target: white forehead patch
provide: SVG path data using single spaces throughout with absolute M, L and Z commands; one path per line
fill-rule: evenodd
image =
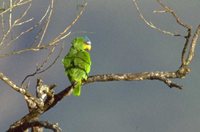
M 91 45 L 91 43 L 90 39 L 86 36 L 84 36 L 84 39 L 87 44 Z

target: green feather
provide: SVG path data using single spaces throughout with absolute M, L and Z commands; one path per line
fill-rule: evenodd
M 87 80 L 87 78 L 91 68 L 91 63 L 90 54 L 86 51 L 85 47 L 87 47 L 88 46 L 83 37 L 77 37 L 72 41 L 72 45 L 68 53 L 64 58 L 62 61 L 63 64 L 65 69 L 65 73 L 68 77 L 70 81 L 73 85 L 74 82 L 75 84 L 73 92 L 73 95 L 78 96 L 80 96 L 81 92 L 82 80 Z
M 82 82 L 76 82 L 76 83 L 73 90 L 73 95 L 76 96 L 80 96 L 81 92 L 81 88 Z

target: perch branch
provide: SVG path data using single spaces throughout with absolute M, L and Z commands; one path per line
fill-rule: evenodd
M 155 72 L 148 72 L 132 73 L 115 74 L 107 74 L 91 76 L 88 79 L 85 83 L 99 82 L 110 81 L 134 81 L 151 80 L 158 80 L 162 81 L 170 87 L 172 88 L 172 87 L 180 89 L 182 89 L 181 86 L 178 85 L 174 83 L 170 80 L 168 79 L 171 79 L 178 78 L 176 74 L 176 72 L 167 72 L 157 71 Z

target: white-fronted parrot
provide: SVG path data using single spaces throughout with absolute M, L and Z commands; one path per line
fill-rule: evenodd
M 81 92 L 82 81 L 87 79 L 89 73 L 91 68 L 91 60 L 89 52 L 87 52 L 91 50 L 91 42 L 88 37 L 84 36 L 86 37 L 77 37 L 72 41 L 72 45 L 68 53 L 64 58 L 62 61 L 63 64 L 65 69 L 65 73 L 68 77 L 71 83 L 74 84 L 73 95 L 78 96 L 80 96 Z

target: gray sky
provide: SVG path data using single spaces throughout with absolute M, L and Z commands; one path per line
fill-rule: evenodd
M 173 80 L 183 86 L 183 90 L 171 89 L 161 82 L 157 81 L 125 82 L 117 82 L 95 83 L 84 86 L 80 97 L 67 97 L 54 108 L 43 115 L 41 119 L 59 123 L 63 131 L 74 132 L 137 132 L 197 132 L 200 128 L 200 101 L 200 84 L 199 77 L 200 73 L 199 68 L 200 64 L 199 57 L 200 53 L 198 45 L 197 51 L 191 67 L 192 71 L 185 79 L 179 80 Z M 180 61 L 181 50 L 184 40 L 182 39 L 164 35 L 146 26 L 139 18 L 135 8 L 130 0 L 88 0 L 88 5 L 83 15 L 76 25 L 71 30 L 74 32 L 85 31 L 94 33 L 88 35 L 92 42 L 93 48 L 91 52 L 92 62 L 92 69 L 90 75 L 108 73 L 140 72 L 143 71 L 162 71 L 175 70 L 179 67 Z M 1 108 L 0 109 L 0 131 L 4 131 L 8 128 L 10 124 L 19 119 L 27 112 L 26 105 L 21 96 L 13 91 L 2 82 L 1 84 L 0 97 Z M 2 60 L 0 69 L 16 82 L 20 83 L 24 76 L 34 70 L 35 66 L 34 63 L 38 61 L 41 56 L 33 53 L 27 53 L 18 56 L 12 57 Z M 153 0 L 140 0 L 139 4 L 146 18 L 160 27 L 169 31 L 185 33 L 183 29 L 175 23 L 174 19 L 170 15 L 162 14 L 153 14 L 152 11 L 156 9 L 160 9 L 159 5 Z M 73 0 L 63 0 L 56 3 L 56 10 L 49 32 L 47 39 L 59 32 L 67 24 L 76 16 L 76 6 L 77 2 Z M 166 4 L 172 7 L 183 20 L 195 28 L 200 22 L 200 0 L 165 0 Z M 50 84 L 55 83 L 58 85 L 57 92 L 70 84 L 64 74 L 64 69 L 60 61 L 46 73 L 39 75 L 44 81 Z M 37 10 L 32 10 L 33 16 L 37 18 L 44 6 L 43 2 L 35 1 L 37 6 Z M 67 53 L 72 39 L 79 34 L 78 33 L 65 40 L 66 47 L 62 57 Z M 27 38 L 21 41 L 24 46 L 30 39 Z M 32 87 L 31 91 L 34 91 L 35 82 L 33 79 Z

